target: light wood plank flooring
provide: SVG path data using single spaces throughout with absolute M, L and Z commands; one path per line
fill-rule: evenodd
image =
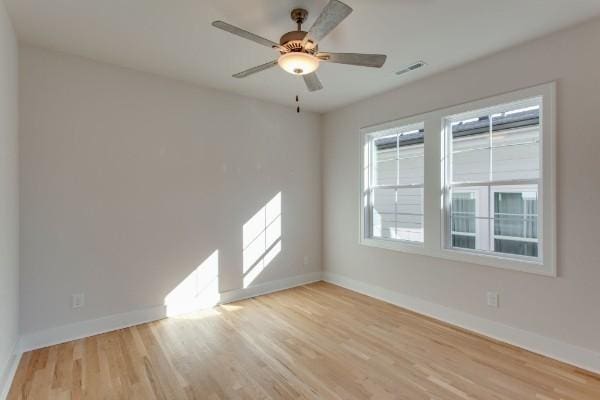
M 365 296 L 322 282 L 215 308 L 183 318 L 167 319 L 30 352 L 23 356 L 8 399 L 355 399 L 425 399 L 448 400 L 480 399 L 509 400 L 531 399 L 600 400 L 600 377 L 584 371 L 447 325 Z

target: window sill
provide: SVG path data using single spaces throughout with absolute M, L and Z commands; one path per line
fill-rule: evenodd
M 420 255 L 481 266 L 491 267 L 521 272 L 550 277 L 557 277 L 556 269 L 554 265 L 549 265 L 536 261 L 524 260 L 490 254 L 475 253 L 471 252 L 452 249 L 434 249 L 426 248 L 423 243 L 409 242 L 367 238 L 362 238 L 360 242 L 361 245 L 389 250 L 410 254 Z
M 384 239 L 362 238 L 361 244 L 372 247 L 380 248 L 402 252 L 413 253 L 426 255 L 428 251 L 424 248 L 424 244 L 422 242 L 418 242 L 402 241 L 389 239 Z

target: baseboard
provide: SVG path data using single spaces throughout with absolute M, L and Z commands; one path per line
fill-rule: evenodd
M 14 346 L 13 350 L 10 357 L 4 366 L 4 368 L 0 369 L 0 399 L 6 399 L 16 372 L 19 363 L 21 358 L 22 353 L 18 349 L 18 341 Z
M 115 314 L 99 318 L 64 325 L 35 332 L 25 334 L 21 335 L 20 351 L 25 352 L 91 336 L 136 325 L 161 319 L 165 317 L 166 311 L 164 305 L 150 308 L 123 313 Z
M 600 373 L 600 353 L 507 325 L 492 321 L 463 312 L 387 289 L 355 280 L 344 276 L 324 271 L 322 280 L 386 302 L 486 336 L 577 367 L 596 373 Z
M 107 316 L 60 326 L 22 335 L 18 349 L 20 353 L 54 345 L 91 336 L 162 319 L 167 316 L 165 305 Z M 259 284 L 248 288 L 229 291 L 221 293 L 219 303 L 224 304 L 260 295 L 274 292 L 310 283 L 321 280 L 321 272 L 316 272 Z
M 233 290 L 221 293 L 221 303 L 229 303 L 257 296 L 275 292 L 315 282 L 321 281 L 322 277 L 322 272 L 317 272 L 306 274 L 264 283 L 249 287 L 249 288 Z

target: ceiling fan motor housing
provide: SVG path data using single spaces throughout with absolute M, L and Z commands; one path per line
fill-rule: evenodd
M 304 46 L 302 46 L 302 42 L 307 33 L 308 32 L 302 30 L 301 27 L 308 15 L 307 9 L 297 8 L 291 11 L 290 18 L 298 25 L 298 29 L 295 31 L 291 31 L 284 34 L 280 39 L 280 45 L 286 48 L 290 52 L 305 52 L 310 54 L 314 54 L 317 52 L 317 48 L 311 40 Z
M 302 42 L 307 33 L 306 31 L 300 31 L 291 31 L 286 33 L 281 37 L 280 41 L 280 45 L 284 47 L 291 52 L 301 52 L 303 51 L 308 53 L 313 54 L 317 52 L 317 46 L 314 46 L 312 41 L 309 41 L 308 45 L 304 47 L 302 46 Z

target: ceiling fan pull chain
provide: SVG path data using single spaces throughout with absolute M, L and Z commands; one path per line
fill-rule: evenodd
M 297 113 L 300 113 L 299 101 L 299 97 L 300 96 L 296 95 L 297 111 Z

